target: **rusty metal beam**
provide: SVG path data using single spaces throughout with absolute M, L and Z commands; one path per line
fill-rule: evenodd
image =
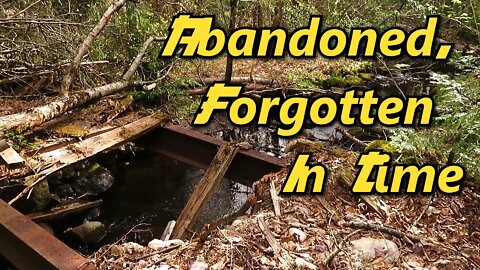
M 0 254 L 19 269 L 24 270 L 40 269 L 45 270 L 92 270 L 97 269 L 91 262 L 67 246 L 35 223 L 26 216 L 20 213 L 5 202 L 0 199 Z M 227 142 L 211 137 L 184 127 L 171 125 L 159 129 L 146 136 L 149 143 L 155 152 L 160 153 L 183 162 L 202 169 L 207 169 L 217 152 L 218 148 Z M 264 175 L 285 168 L 285 161 L 254 150 L 241 150 L 236 155 L 225 175 L 229 179 L 245 184 L 250 185 Z
M 2 200 L 0 200 L 0 254 L 20 270 L 31 270 L 35 269 L 50 270 L 93 270 L 97 268 L 90 261 L 71 249 L 59 240 Z
M 182 126 L 170 125 L 158 129 L 148 136 L 148 143 L 153 151 L 167 156 L 201 169 L 207 169 L 217 152 L 218 148 L 226 142 Z M 254 150 L 240 150 L 227 171 L 225 176 L 230 179 L 249 186 L 266 174 L 278 171 L 285 167 L 285 161 Z

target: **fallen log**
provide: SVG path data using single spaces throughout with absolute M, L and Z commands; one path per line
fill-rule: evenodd
M 16 130 L 20 132 L 42 124 L 47 121 L 59 116 L 72 109 L 85 104 L 95 99 L 101 98 L 132 87 L 141 86 L 147 84 L 147 82 L 139 81 L 130 82 L 128 81 L 121 81 L 89 89 L 75 92 L 67 96 L 63 96 L 52 102 L 46 105 L 33 108 L 28 111 L 4 116 L 0 116 L 0 129 L 5 131 L 8 130 Z
M 162 115 L 150 115 L 128 124 L 79 142 L 48 152 L 36 156 L 40 163 L 49 164 L 47 168 L 39 172 L 34 175 L 35 179 L 33 183 L 25 188 L 22 192 L 9 202 L 10 205 L 25 195 L 36 185 L 52 174 L 70 165 L 86 159 L 93 156 L 98 153 L 110 150 L 128 141 L 135 139 L 165 122 L 166 118 Z
M 50 210 L 46 211 L 27 215 L 31 220 L 38 223 L 47 220 L 51 220 L 60 218 L 92 208 L 99 206 L 104 202 L 101 200 L 95 200 L 97 201 L 78 202 L 74 202 L 70 204 L 50 209 Z
M 232 77 L 230 81 L 231 84 L 238 84 L 253 83 L 269 85 L 273 85 L 274 84 L 274 80 L 267 79 L 258 77 Z M 197 79 L 197 82 L 201 84 L 209 85 L 214 83 L 215 82 L 224 81 L 224 78 L 217 77 L 219 78 L 209 78 Z
M 79 67 L 81 62 L 83 58 L 88 52 L 94 40 L 107 25 L 114 13 L 116 13 L 128 0 L 118 0 L 111 4 L 102 17 L 98 23 L 91 31 L 80 46 L 76 55 L 70 66 L 69 70 L 66 74 L 62 82 L 61 89 L 62 92 L 68 92 L 78 72 Z

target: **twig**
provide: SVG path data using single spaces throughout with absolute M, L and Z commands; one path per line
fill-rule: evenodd
M 20 11 L 9 17 L 7 17 L 7 19 L 11 19 L 20 15 L 25 12 L 33 6 L 40 2 L 41 2 L 41 0 L 37 0 L 37 1 L 29 5 L 25 8 Z
M 401 239 L 408 239 L 414 242 L 419 242 L 421 241 L 421 237 L 410 234 L 404 233 L 390 227 L 365 222 L 361 221 L 351 221 L 353 222 L 348 222 L 340 223 L 340 225 L 353 228 L 360 229 L 372 230 L 377 231 L 391 235 Z
M 86 25 L 82 23 L 66 21 L 57 20 L 53 19 L 0 19 L 0 25 L 11 24 L 16 24 L 20 23 L 27 24 L 43 24 L 47 25 L 49 24 L 64 25 L 79 26 L 86 27 L 90 27 L 90 25 Z
M 358 229 L 344 237 L 341 242 L 337 245 L 333 252 L 331 252 L 323 262 L 323 263 L 325 266 L 329 266 L 334 258 L 341 250 L 344 243 L 349 239 L 356 234 L 362 230 L 360 229 Z
M 431 194 L 433 195 L 431 195 L 429 200 L 423 209 L 423 210 L 416 220 L 414 222 L 412 225 L 412 226 L 416 226 L 417 224 L 425 214 L 428 209 L 432 203 L 434 199 L 434 193 Z
M 390 70 L 386 64 L 383 60 L 377 57 L 377 58 L 382 64 L 386 69 L 390 76 L 395 86 L 399 92 L 403 97 L 405 100 L 407 99 L 404 93 L 397 83 Z
M 32 190 L 35 186 L 44 180 L 50 174 L 45 175 L 41 176 L 30 185 L 23 189 L 18 195 L 8 202 L 9 205 L 11 205 L 17 201 Z
M 281 210 L 279 202 L 279 197 L 278 197 L 274 182 L 272 181 L 270 181 L 270 193 L 274 209 L 275 216 L 281 216 Z
M 152 256 L 169 252 L 176 249 L 180 247 L 182 245 L 173 245 L 168 247 L 167 247 L 158 251 L 148 254 L 144 255 L 134 259 L 136 261 L 138 261 Z
M 367 144 L 358 139 L 349 133 L 344 129 L 342 128 L 338 125 L 336 125 L 335 128 L 335 130 L 341 133 L 345 138 L 358 145 L 365 148 L 367 145 Z

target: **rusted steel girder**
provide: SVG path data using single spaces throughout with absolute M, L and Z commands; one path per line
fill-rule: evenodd
M 154 151 L 201 169 L 207 169 L 217 152 L 218 148 L 226 142 L 182 126 L 170 125 L 157 129 L 149 135 L 148 140 L 149 147 Z M 285 161 L 254 150 L 240 150 L 227 171 L 225 177 L 237 182 L 250 186 L 264 175 L 269 173 L 278 171 L 285 167 Z
M 67 246 L 55 237 L 2 200 L 0 200 L 0 254 L 20 270 L 95 270 L 96 268 L 91 262 Z

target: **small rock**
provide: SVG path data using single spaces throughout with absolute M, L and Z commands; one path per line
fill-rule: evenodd
M 301 269 L 308 269 L 315 270 L 318 268 L 315 265 L 299 257 L 295 259 L 295 262 L 297 269 L 303 270 Z
M 390 240 L 384 239 L 378 239 L 366 237 L 357 240 L 351 241 L 354 254 L 358 256 L 362 261 L 366 262 L 370 262 L 380 257 L 384 257 L 383 261 L 387 263 L 391 263 L 395 262 L 399 259 L 400 253 L 396 244 Z
M 128 242 L 122 245 L 122 247 L 130 254 L 134 252 L 137 253 L 142 252 L 145 248 L 141 245 L 137 243 L 133 242 Z
M 264 265 L 268 265 L 270 262 L 270 261 L 267 257 L 263 256 L 260 258 L 260 264 Z
M 305 241 L 307 236 L 306 235 L 303 231 L 297 228 L 290 228 L 289 231 L 289 235 L 293 237 L 299 242 L 301 242 Z
M 42 211 L 46 209 L 50 204 L 52 200 L 52 195 L 50 192 L 49 183 L 45 180 L 46 181 L 42 181 L 35 186 L 32 191 L 31 196 L 32 199 L 35 205 L 35 211 Z M 26 184 L 29 185 L 33 184 L 36 179 L 34 178 L 36 177 L 27 177 L 26 180 L 27 178 Z
M 231 227 L 238 227 L 242 225 L 242 221 L 237 219 L 238 220 L 234 220 L 231 225 Z
M 207 263 L 199 261 L 196 261 L 191 265 L 190 270 L 207 270 L 209 266 L 208 265 Z
M 86 221 L 85 223 L 76 227 L 72 228 L 68 228 L 65 232 L 65 234 L 70 234 L 74 235 L 82 242 L 86 244 L 99 242 L 106 234 L 106 229 L 104 224 L 100 222 L 96 221 Z
M 174 239 L 166 241 L 161 240 L 157 239 L 154 239 L 148 243 L 148 247 L 156 250 L 163 249 L 165 248 L 173 245 L 178 246 L 182 246 L 185 244 L 182 240 L 178 239 Z

